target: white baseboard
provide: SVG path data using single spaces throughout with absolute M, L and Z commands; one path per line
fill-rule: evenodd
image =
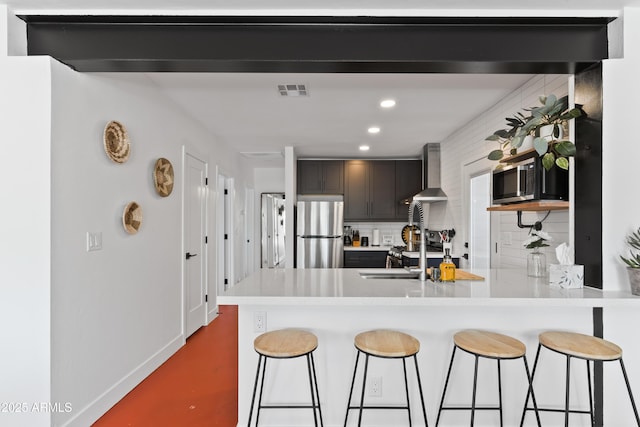
M 182 334 L 180 334 L 149 358 L 131 371 L 88 405 L 81 409 L 69 420 L 65 423 L 60 427 L 85 427 L 91 425 L 148 376 L 163 363 L 167 360 L 181 348 L 185 340 Z

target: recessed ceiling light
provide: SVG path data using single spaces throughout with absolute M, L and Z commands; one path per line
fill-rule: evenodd
M 359 150 L 362 151 L 367 151 L 371 148 L 367 145 L 361 145 L 360 147 L 359 145 Z
M 396 101 L 392 99 L 386 99 L 380 102 L 380 106 L 384 108 L 390 108 L 395 106 L 396 105 Z
M 375 126 L 368 128 L 368 132 L 372 134 L 376 134 L 380 132 L 380 128 Z

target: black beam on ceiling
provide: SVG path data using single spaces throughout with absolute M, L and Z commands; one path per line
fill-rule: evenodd
M 573 73 L 607 58 L 607 28 L 610 18 L 390 18 L 336 17 L 276 17 L 82 16 L 21 16 L 27 24 L 28 55 L 49 55 L 79 71 L 186 72 L 314 72 L 447 73 Z

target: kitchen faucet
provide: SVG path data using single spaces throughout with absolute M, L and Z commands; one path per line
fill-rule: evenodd
M 419 277 L 422 282 L 427 281 L 426 269 L 427 265 L 426 254 L 426 232 L 424 216 L 424 210 L 421 201 L 413 200 L 409 206 L 408 214 L 409 230 L 413 230 L 413 220 L 414 208 L 417 207 L 419 214 L 420 242 L 419 265 L 420 273 Z M 412 238 L 408 241 L 412 244 L 413 239 Z

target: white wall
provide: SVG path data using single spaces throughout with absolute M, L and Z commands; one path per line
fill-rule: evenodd
M 0 4 L 0 57 L 9 56 L 22 56 L 26 55 L 27 49 L 26 28 L 26 24 L 12 13 L 12 12 L 6 5 Z
M 0 169 L 0 180 L 3 184 L 0 218 L 0 325 L 2 340 L 0 355 L 0 402 L 24 402 L 28 404 L 27 413 L 0 411 L 0 425 L 19 427 L 50 426 L 51 413 L 32 411 L 32 404 L 52 401 L 50 386 L 51 365 L 50 360 L 51 323 L 50 282 L 52 243 L 52 225 L 50 221 L 51 184 L 50 115 L 50 77 L 49 60 L 45 58 L 8 58 L 0 56 L 0 127 L 2 131 L 0 146 L 4 165 Z
M 52 278 L 52 394 L 54 399 L 74 402 L 74 413 L 56 415 L 56 423 L 63 425 L 72 418 L 74 425 L 87 425 L 106 410 L 182 345 L 181 228 L 181 145 L 204 156 L 213 172 L 215 164 L 222 164 L 235 173 L 236 215 L 244 208 L 244 187 L 253 180 L 245 175 L 238 157 L 226 147 L 216 143 L 200 124 L 190 118 L 161 95 L 153 84 L 140 74 L 133 82 L 125 82 L 119 75 L 77 73 L 54 61 L 52 67 Z M 127 127 L 132 146 L 130 159 L 125 164 L 117 164 L 108 159 L 103 149 L 102 132 L 108 120 L 118 120 Z M 158 157 L 165 157 L 173 163 L 176 179 L 173 193 L 166 199 L 155 194 L 152 176 L 153 165 Z M 138 235 L 127 235 L 122 228 L 121 217 L 124 206 L 133 199 L 143 207 L 144 221 Z M 85 249 L 86 231 L 103 232 L 103 251 L 87 253 Z M 209 281 L 215 278 L 214 248 L 209 247 Z M 215 209 L 211 208 L 209 229 L 214 230 Z
M 640 87 L 637 83 L 640 72 L 640 8 L 626 8 L 624 12 L 623 40 L 616 40 L 623 45 L 624 58 L 603 61 L 603 138 L 602 215 L 603 287 L 607 290 L 630 290 L 625 268 L 617 256 L 628 253 L 629 248 L 623 243 L 627 233 L 640 227 L 640 201 L 635 195 L 635 185 L 640 155 L 640 147 L 637 136 L 637 99 L 640 99 Z M 636 326 L 634 320 L 638 310 L 628 309 L 604 310 L 605 337 L 614 341 L 624 349 L 626 365 L 637 402 L 640 389 L 640 344 L 635 333 Z M 605 416 L 615 414 L 618 421 L 608 425 L 629 425 L 632 414 L 619 370 L 614 366 L 605 371 Z
M 464 165 L 484 160 L 491 150 L 498 148 L 497 143 L 484 140 L 496 130 L 506 127 L 505 117 L 509 117 L 525 108 L 539 105 L 538 96 L 552 93 L 559 97 L 566 95 L 568 91 L 568 75 L 538 75 L 500 101 L 494 106 L 442 141 L 441 176 L 443 189 L 449 197 L 448 202 L 431 204 L 428 228 L 438 229 L 454 227 L 457 233 L 453 241 L 453 253 L 466 253 L 463 245 L 468 239 L 466 219 L 467 202 L 464 198 L 465 190 Z M 529 229 L 518 229 L 516 212 L 492 212 L 491 215 L 497 217 L 495 223 L 499 224 L 499 229 L 493 232 L 499 237 L 498 244 L 499 267 L 525 267 L 528 250 L 523 247 L 522 243 L 528 236 Z M 543 230 L 549 232 L 555 241 L 546 250 L 548 263 L 556 259 L 553 250 L 561 242 L 569 242 L 569 211 L 552 211 L 543 224 Z M 523 212 L 522 219 L 523 224 L 531 224 L 544 218 L 547 212 Z M 492 162 L 489 167 L 495 167 L 496 163 Z M 496 247 L 493 241 L 491 248 Z
M 624 18 L 624 59 L 612 59 L 603 62 L 603 174 L 602 178 L 603 232 L 603 283 L 605 289 L 629 289 L 624 265 L 619 260 L 619 254 L 628 254 L 628 247 L 624 245 L 625 234 L 640 227 L 640 199 L 634 196 L 637 192 L 635 188 L 640 150 L 637 134 L 637 101 L 640 97 L 640 87 L 638 80 L 640 69 L 640 8 L 625 9 Z
M 81 74 L 47 58 L 1 58 L 0 65 L 2 144 L 4 159 L 12 159 L 0 171 L 0 176 L 7 185 L 3 194 L 3 208 L 0 237 L 0 317 L 3 327 L 3 349 L 0 382 L 11 387 L 0 387 L 0 402 L 70 403 L 70 411 L 43 411 L 26 414 L 0 414 L 0 424 L 16 426 L 89 425 L 183 344 L 182 328 L 181 245 L 181 148 L 183 144 L 205 156 L 213 171 L 216 164 L 224 164 L 232 172 L 239 190 L 253 184 L 253 179 L 234 152 L 212 140 L 203 127 L 174 106 L 143 76 L 128 84 L 116 75 Z M 106 122 L 117 119 L 127 126 L 132 145 L 130 161 L 116 165 L 105 155 L 101 136 Z M 177 181 L 171 196 L 163 199 L 155 194 L 151 172 L 155 160 L 162 156 L 172 161 Z M 131 199 L 141 203 L 145 219 L 138 235 L 126 235 L 121 224 L 122 209 Z M 88 253 L 85 249 L 85 232 L 102 232 L 104 250 Z M 210 282 L 215 278 L 215 251 L 210 247 Z M 244 204 L 244 191 L 238 190 L 235 203 Z M 210 209 L 210 231 L 215 223 L 215 209 Z

